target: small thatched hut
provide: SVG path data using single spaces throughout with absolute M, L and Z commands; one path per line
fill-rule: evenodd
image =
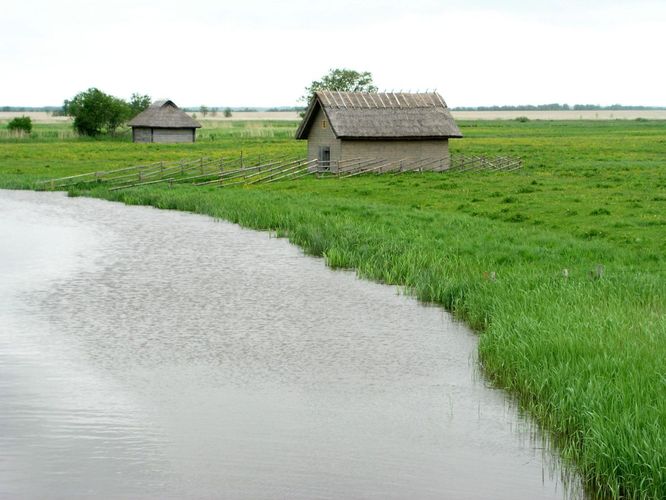
M 196 131 L 201 125 L 180 109 L 170 100 L 155 101 L 145 110 L 132 119 L 128 125 L 132 127 L 133 142 L 175 143 L 194 142 Z
M 308 139 L 308 160 L 318 159 L 324 165 L 329 164 L 333 170 L 339 161 L 349 161 L 359 158 L 379 158 L 391 161 L 406 159 L 448 158 L 448 138 L 462 138 L 460 130 L 453 119 L 445 102 L 438 93 L 375 93 L 324 91 L 316 93 L 296 134 L 296 139 Z

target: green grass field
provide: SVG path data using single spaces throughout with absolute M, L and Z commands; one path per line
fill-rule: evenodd
M 460 122 L 465 139 L 452 142 L 452 152 L 519 155 L 525 159 L 525 169 L 509 173 L 439 173 L 357 177 L 350 179 L 306 179 L 249 187 L 227 188 L 159 185 L 111 192 L 102 187 L 73 193 L 212 215 L 284 236 L 311 254 L 323 256 L 331 267 L 355 268 L 362 277 L 402 286 L 422 300 L 442 304 L 480 332 L 480 357 L 486 377 L 515 395 L 523 407 L 546 429 L 567 462 L 575 467 L 594 496 L 616 498 L 666 498 L 666 121 L 486 122 Z M 33 138 L 0 138 L 0 186 L 29 188 L 39 179 L 126 166 L 141 162 L 216 155 L 305 153 L 305 144 L 289 139 L 297 124 L 288 122 L 236 122 L 231 126 L 204 129 L 200 141 L 192 145 L 134 145 L 124 138 L 94 141 L 56 135 L 39 137 L 39 125 Z

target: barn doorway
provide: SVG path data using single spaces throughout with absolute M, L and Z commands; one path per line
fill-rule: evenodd
M 318 154 L 319 165 L 322 167 L 330 167 L 330 146 L 320 146 L 319 149 L 319 156 Z

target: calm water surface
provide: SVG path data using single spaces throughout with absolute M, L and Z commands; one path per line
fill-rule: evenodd
M 391 287 L 360 281 L 353 273 L 330 271 L 321 260 L 307 257 L 288 242 L 205 217 L 86 199 L 67 199 L 62 193 L 0 191 L 0 498 L 490 498 L 566 498 L 559 467 L 502 392 L 488 388 L 475 369 L 476 337 L 439 308 L 423 306 Z

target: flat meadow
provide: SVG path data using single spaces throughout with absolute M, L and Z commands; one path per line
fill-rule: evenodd
M 360 176 L 347 179 L 307 178 L 262 185 L 222 188 L 159 184 L 111 192 L 102 185 L 74 187 L 70 193 L 211 215 L 288 238 L 309 254 L 322 256 L 332 268 L 352 268 L 363 278 L 398 285 L 424 302 L 441 304 L 479 332 L 480 367 L 489 381 L 513 394 L 520 405 L 543 427 L 563 458 L 582 477 L 592 498 L 666 498 L 666 161 L 666 121 L 640 119 L 596 121 L 458 121 L 465 138 L 451 142 L 452 153 L 521 156 L 525 167 L 515 172 L 463 172 Z M 162 160 L 259 155 L 305 154 L 305 143 L 292 140 L 296 121 L 239 121 L 206 121 L 196 143 L 176 145 L 131 144 L 127 133 L 101 140 L 77 138 L 64 123 L 37 124 L 31 137 L 0 136 L 0 188 L 34 188 L 39 180 Z

